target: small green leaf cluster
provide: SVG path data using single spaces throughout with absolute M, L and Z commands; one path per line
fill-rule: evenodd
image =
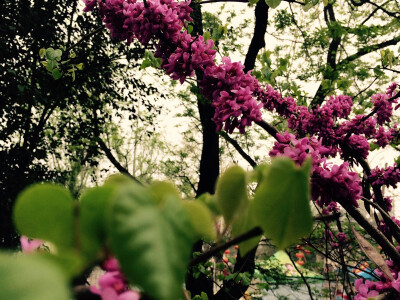
M 144 57 L 144 59 L 140 67 L 140 69 L 144 69 L 148 67 L 160 68 L 161 64 L 161 58 L 158 58 L 154 57 L 154 53 L 149 51 L 146 51 Z
M 56 80 L 60 79 L 64 74 L 71 76 L 73 82 L 76 77 L 75 71 L 83 69 L 83 63 L 70 63 L 71 59 L 73 59 L 77 56 L 74 52 L 70 52 L 68 60 L 62 60 L 63 51 L 60 49 L 54 49 L 50 47 L 46 49 L 44 48 L 40 49 L 39 54 L 41 58 L 46 60 L 41 61 L 42 65 L 43 64 L 53 77 Z

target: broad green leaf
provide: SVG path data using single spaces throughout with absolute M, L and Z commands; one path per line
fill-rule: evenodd
M 187 266 L 191 255 L 192 244 L 196 238 L 188 216 L 183 207 L 182 201 L 172 196 L 167 197 L 160 205 L 149 190 L 135 183 L 131 183 L 120 187 L 114 195 L 109 218 L 109 230 L 112 249 L 120 263 L 125 274 L 132 283 L 139 286 L 151 297 L 158 300 L 178 299 L 181 294 Z
M 46 67 L 48 71 L 52 72 L 54 68 L 56 68 L 58 64 L 55 60 L 48 60 Z
M 210 193 L 203 193 L 196 199 L 199 201 L 200 201 L 206 205 L 210 211 L 216 215 L 221 215 L 221 213 L 218 208 L 216 202 L 216 197 L 213 195 L 208 194 Z
M 105 222 L 106 216 L 106 212 L 109 207 L 111 196 L 114 190 L 114 186 L 110 185 L 106 185 L 101 187 L 97 187 L 87 190 L 82 196 L 80 200 L 80 223 L 79 221 L 80 229 L 81 248 L 88 258 L 95 258 L 99 253 L 102 247 L 106 242 L 106 227 Z
M 224 217 L 226 224 L 231 224 L 234 219 L 238 218 L 246 207 L 248 203 L 247 192 L 247 179 L 246 181 L 247 174 L 241 167 L 237 166 L 232 166 L 225 171 L 220 177 L 217 182 L 216 190 L 215 194 L 216 198 L 216 203 L 221 212 Z
M 273 159 L 271 166 L 267 169 L 262 181 L 256 190 L 253 202 L 254 207 L 253 214 L 256 222 L 264 231 L 266 236 L 271 238 L 274 243 L 279 249 L 283 249 L 294 243 L 300 238 L 308 234 L 312 228 L 313 220 L 309 204 L 310 198 L 310 175 L 311 159 L 304 162 L 301 168 L 297 167 L 291 159 L 282 157 Z
M 149 190 L 150 190 L 154 198 L 155 199 L 156 199 L 158 203 L 162 203 L 166 200 L 165 199 L 171 196 L 175 197 L 177 199 L 181 199 L 180 193 L 178 189 L 171 183 L 169 182 L 159 181 L 155 181 L 149 186 Z
M 78 70 L 82 70 L 83 68 L 83 63 L 80 63 L 75 65 Z
M 56 56 L 55 54 L 55 50 L 53 48 L 49 48 L 47 49 L 46 50 L 46 58 L 49 60 L 54 60 Z
M 2 281 L 0 287 L 0 299 L 25 300 L 45 300 L 49 299 L 66 300 L 71 299 L 69 293 L 67 281 L 60 270 L 51 262 L 37 255 L 15 255 L 0 253 L 0 277 Z
M 211 212 L 208 208 L 203 202 L 199 201 L 185 201 L 183 204 L 185 209 L 189 216 L 192 224 L 196 232 L 199 236 L 199 238 L 204 238 L 210 240 L 215 240 L 217 235 L 216 236 L 216 232 L 215 223 Z
M 62 73 L 58 70 L 60 69 L 55 68 L 54 70 L 53 68 L 52 75 L 55 80 L 61 79 L 60 78 L 62 77 Z
M 61 270 L 66 278 L 72 279 L 73 278 L 82 275 L 81 273 L 85 267 L 89 263 L 74 249 L 69 250 L 65 250 L 54 253 L 46 252 L 40 253 L 40 256 L 42 256 L 49 260 Z M 93 260 L 88 261 L 91 263 Z
M 64 188 L 60 186 L 49 184 L 39 184 L 28 187 L 17 198 L 14 210 L 14 219 L 16 227 L 20 233 L 29 237 L 49 241 L 53 243 L 58 247 L 73 247 L 74 243 L 74 200 L 68 191 Z
M 46 49 L 42 48 L 41 48 L 39 52 L 39 56 L 42 58 L 44 58 L 46 54 Z
M 271 8 L 273 9 L 277 8 L 280 4 L 282 0 L 265 0 L 266 4 Z
M 141 63 L 140 69 L 144 69 L 150 66 L 151 66 L 151 64 L 150 60 L 146 59 L 144 61 L 143 59 L 142 65 Z
M 257 223 L 254 219 L 254 206 L 252 201 L 248 207 L 246 211 L 241 217 L 240 219 L 235 222 L 232 226 L 232 237 L 236 237 L 256 227 L 257 227 Z M 258 245 L 261 236 L 257 236 L 259 237 L 254 237 L 245 241 L 241 242 L 239 245 L 240 254 L 243 256 L 247 254 L 247 253 Z
M 60 49 L 56 49 L 54 52 L 55 59 L 59 61 L 60 60 L 62 55 L 62 51 Z
M 125 175 L 121 173 L 119 173 L 111 175 L 105 180 L 104 185 L 110 185 L 115 186 L 128 183 L 131 183 L 133 180 L 126 175 Z

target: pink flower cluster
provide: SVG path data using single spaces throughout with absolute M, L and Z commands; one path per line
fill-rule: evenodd
M 199 70 L 204 71 L 204 69 L 210 66 L 214 66 L 214 60 L 216 51 L 212 49 L 214 45 L 212 39 L 205 42 L 203 36 L 194 37 L 189 34 L 186 31 L 178 36 L 177 40 L 173 43 L 162 41 L 156 46 L 157 50 L 155 53 L 155 57 L 161 58 L 162 62 L 161 66 L 172 79 L 179 80 L 181 84 L 185 81 L 186 77 L 192 77 L 194 74 L 194 70 Z
M 101 276 L 98 281 L 99 287 L 92 286 L 90 289 L 92 293 L 99 295 L 103 300 L 139 300 L 141 295 L 137 292 L 129 289 L 128 282 L 125 278 L 120 269 L 118 262 L 115 258 L 109 258 L 102 267 L 106 270 L 106 273 Z
M 365 283 L 362 278 L 355 280 L 355 287 L 358 293 L 354 298 L 354 300 L 366 300 L 372 298 L 389 291 L 392 293 L 390 299 L 396 300 L 400 300 L 400 271 L 399 267 L 394 264 L 392 260 L 386 260 L 386 264 L 387 264 L 394 279 L 392 282 L 380 269 L 375 269 L 374 272 L 380 277 L 381 281 L 372 281 L 366 280 Z
M 313 172 L 311 177 L 312 191 L 312 199 L 321 207 L 329 206 L 331 202 L 335 202 L 341 198 L 351 203 L 358 207 L 357 200 L 361 198 L 362 191 L 361 188 L 361 181 L 357 173 L 349 171 L 349 164 L 345 162 L 341 166 L 336 165 L 332 165 L 326 161 L 326 157 L 329 153 L 329 149 L 323 146 L 320 141 L 313 137 L 311 138 L 305 137 L 301 139 L 296 139 L 295 135 L 286 131 L 283 135 L 277 133 L 277 140 L 269 154 L 271 157 L 278 156 L 285 156 L 289 157 L 299 165 L 303 163 L 307 157 L 311 157 L 313 161 Z M 336 207 L 331 207 L 332 212 Z
M 392 103 L 388 101 L 389 97 L 387 94 L 376 94 L 371 96 L 371 101 L 373 104 L 376 111 L 377 117 L 377 123 L 382 126 L 385 122 L 389 122 L 393 112 Z
M 382 232 L 386 234 L 391 232 L 389 225 L 388 226 L 384 220 L 379 220 L 378 225 L 378 229 Z M 400 226 L 400 220 L 396 219 L 394 216 L 390 218 L 399 226 Z
M 375 169 L 371 170 L 371 174 L 369 177 L 370 182 L 374 185 L 386 185 L 387 187 L 392 186 L 393 188 L 397 188 L 397 183 L 400 182 L 400 172 L 399 168 L 396 163 L 394 166 L 390 166 L 386 168 L 382 168 L 376 167 Z
M 192 20 L 190 14 L 192 11 L 187 2 L 178 2 L 171 0 L 154 0 L 146 2 L 146 8 L 144 2 L 138 2 L 135 0 L 105 0 L 104 2 L 100 0 L 83 0 L 86 5 L 84 11 L 89 11 L 93 9 L 97 3 L 99 9 L 99 13 L 110 32 L 112 37 L 121 41 L 127 40 L 130 44 L 135 36 L 142 44 L 146 44 L 153 38 L 158 38 L 160 34 L 169 40 L 175 41 L 179 38 L 180 32 L 185 23 Z
M 203 94 L 209 99 L 213 100 L 212 104 L 215 108 L 215 113 L 213 119 L 217 126 L 217 131 L 223 129 L 231 133 L 236 127 L 243 134 L 246 126 L 250 126 L 253 121 L 261 121 L 261 110 L 262 104 L 257 102 L 253 95 L 256 81 L 255 77 L 251 76 L 249 73 L 245 74 L 243 70 L 244 66 L 240 63 L 236 62 L 232 63 L 229 57 L 223 57 L 221 65 L 210 65 L 204 71 L 204 77 L 200 84 Z

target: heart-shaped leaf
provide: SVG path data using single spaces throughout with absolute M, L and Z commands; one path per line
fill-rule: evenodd
M 22 192 L 17 198 L 14 210 L 14 219 L 16 227 L 20 233 L 29 237 L 49 241 L 53 243 L 58 247 L 73 247 L 74 243 L 74 201 L 70 193 L 63 187 L 50 184 L 38 184 L 29 187 Z
M 274 243 L 279 249 L 283 249 L 295 242 L 300 238 L 308 234 L 312 230 L 313 219 L 309 203 L 310 201 L 310 175 L 311 159 L 306 161 L 301 168 L 297 167 L 291 159 L 283 157 L 278 157 L 273 160 L 271 165 L 267 168 L 262 180 L 255 193 L 253 202 L 254 206 L 253 214 L 257 223 L 264 231 L 266 236 L 271 238 Z
M 273 9 L 277 8 L 280 4 L 282 0 L 265 0 L 266 4 L 271 8 Z
M 135 183 L 131 183 L 118 188 L 114 196 L 110 212 L 109 230 L 112 250 L 121 264 L 124 272 L 132 283 L 141 287 L 146 294 L 155 299 L 160 300 L 179 299 L 187 267 L 191 254 L 192 244 L 196 238 L 188 216 L 183 207 L 182 201 L 170 195 L 159 204 L 150 191 Z
M 216 203 L 219 209 L 224 217 L 226 224 L 231 224 L 235 219 L 239 218 L 241 214 L 244 210 L 248 204 L 247 189 L 247 174 L 241 167 L 237 166 L 232 166 L 225 171 L 220 177 L 217 182 L 216 190 L 215 195 L 216 199 Z
M 80 200 L 80 230 L 81 248 L 88 258 L 94 258 L 106 241 L 106 228 L 105 221 L 106 212 L 109 207 L 109 204 L 111 200 L 111 196 L 114 190 L 114 186 L 109 184 L 101 187 L 98 187 L 87 190 L 82 196 Z
M 199 238 L 202 238 L 210 240 L 216 240 L 216 230 L 213 217 L 211 212 L 208 208 L 203 202 L 199 201 L 186 201 L 183 203 L 185 209 L 188 214 L 194 228 L 194 229 L 199 236 Z
M 257 225 L 256 221 L 255 221 L 253 216 L 254 212 L 253 213 L 254 207 L 253 202 L 251 202 L 247 210 L 243 214 L 240 219 L 235 222 L 232 226 L 232 234 L 234 238 L 256 227 Z M 241 256 L 245 256 L 248 252 L 257 246 L 260 240 L 260 236 L 254 237 L 244 241 L 239 244 L 239 247 Z

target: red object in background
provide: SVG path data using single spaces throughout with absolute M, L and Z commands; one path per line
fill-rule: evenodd
M 301 245 L 297 245 L 296 248 L 298 250 L 303 250 L 303 247 Z
M 300 260 L 299 260 L 295 262 L 297 263 L 297 264 L 301 266 L 304 265 L 304 261 Z
M 239 247 L 240 246 L 236 245 L 233 247 L 237 250 Z
M 305 249 L 304 252 L 306 254 L 311 254 L 311 251 L 307 249 Z
M 301 259 L 302 258 L 304 257 L 304 253 L 300 252 L 299 252 L 295 254 L 297 258 Z
M 228 258 L 225 257 L 221 260 L 225 263 L 228 263 L 229 262 Z
M 224 251 L 225 254 L 229 254 L 230 252 L 230 250 L 228 249 Z

